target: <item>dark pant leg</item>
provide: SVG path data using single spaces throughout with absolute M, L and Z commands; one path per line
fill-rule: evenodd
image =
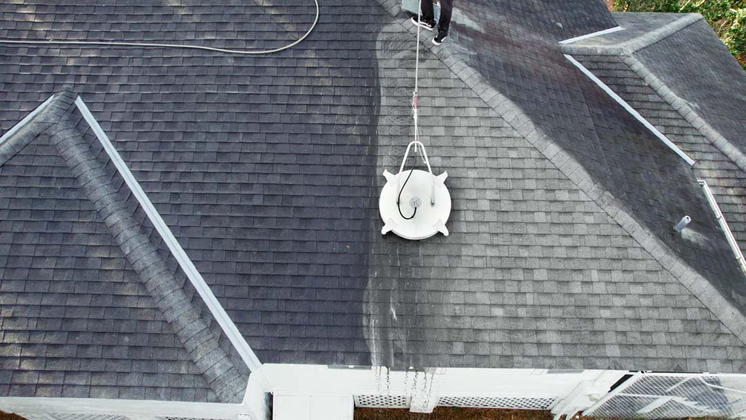
M 440 0 L 440 16 L 439 20 L 438 29 L 439 33 L 443 33 L 447 34 L 449 30 L 450 26 L 451 19 L 453 6 L 453 0 Z M 425 1 L 423 0 L 423 5 Z
M 421 22 L 434 22 L 433 0 L 421 0 Z

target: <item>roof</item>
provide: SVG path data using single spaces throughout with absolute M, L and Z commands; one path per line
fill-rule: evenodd
M 730 157 L 695 128 L 688 129 L 702 155 L 719 164 L 719 178 L 692 169 L 564 58 L 558 41 L 614 27 L 625 19 L 609 13 L 598 0 L 555 3 L 461 0 L 448 43 L 436 50 L 424 38 L 420 84 L 421 128 L 435 172 L 447 171 L 453 205 L 448 236 L 413 243 L 381 234 L 376 199 L 385 179 L 380 174 L 397 166 L 412 132 L 409 104 L 414 74 L 414 33 L 394 1 L 330 0 L 323 3 L 320 24 L 306 41 L 281 54 L 251 57 L 163 48 L 107 48 L 0 45 L 1 129 L 5 132 L 55 92 L 53 122 L 29 135 L 22 148 L 12 139 L 0 146 L 0 214 L 8 214 L 0 226 L 0 290 L 16 290 L 1 297 L 0 362 L 11 366 L 0 375 L 0 395 L 47 395 L 43 375 L 57 375 L 56 391 L 68 393 L 68 376 L 90 378 L 85 393 L 96 398 L 93 379 L 107 363 L 108 350 L 69 353 L 60 365 L 47 349 L 33 366 L 25 355 L 54 328 L 67 327 L 62 348 L 70 348 L 78 333 L 101 341 L 98 324 L 115 316 L 152 325 L 152 332 L 113 338 L 125 367 L 106 385 L 121 398 L 233 401 L 242 394 L 248 373 L 138 206 L 71 103 L 77 94 L 85 101 L 189 257 L 262 362 L 352 365 L 745 372 L 744 280 L 696 180 L 700 176 L 736 183 L 743 176 Z M 234 48 L 274 48 L 304 32 L 312 19 L 311 3 L 299 0 L 287 6 L 112 7 L 105 23 L 98 9 L 39 1 L 2 4 L 1 38 L 101 39 L 116 31 L 122 39 L 177 42 L 185 39 Z M 76 159 L 45 130 L 61 125 L 103 176 L 93 190 L 76 172 Z M 626 63 L 624 57 L 572 51 L 595 71 Z M 134 222 L 115 225 L 95 193 L 99 188 L 117 193 L 120 219 Z M 56 276 L 63 276 L 66 289 L 101 287 L 88 299 L 67 292 L 64 304 L 53 302 Z M 644 80 L 630 68 L 613 88 L 622 92 Z M 634 40 L 648 33 L 645 24 L 659 23 L 658 16 L 636 15 Z M 124 225 L 143 241 L 138 255 L 119 235 Z M 671 228 L 686 213 L 694 219 L 687 235 L 676 235 Z M 69 229 L 47 240 L 38 219 Z M 689 121 L 674 108 L 667 127 L 681 127 Z M 66 248 L 43 245 L 59 242 L 79 245 L 73 262 Z M 186 318 L 176 318 L 166 297 L 174 295 Z M 735 195 L 726 187 L 717 191 L 719 201 Z M 115 299 L 125 279 L 127 295 L 138 298 Z M 138 356 L 155 363 L 155 372 L 146 371 Z M 88 273 L 95 281 L 69 274 L 63 268 Z M 185 333 L 204 334 L 197 347 Z M 138 391 L 128 391 L 128 378 L 134 378 Z M 736 201 L 727 214 L 742 214 Z M 141 349 L 159 339 L 163 347 Z M 650 95 L 645 103 L 667 104 Z
M 690 103 L 705 120 L 742 152 L 746 152 L 746 140 L 743 135 L 746 124 L 746 115 L 738 110 L 746 109 L 746 74 L 724 44 L 720 41 L 704 19 L 699 19 L 691 25 L 667 38 L 638 52 L 636 56 L 673 91 L 680 97 Z M 673 51 L 664 55 L 663 51 Z
M 624 31 L 587 40 L 565 49 L 576 57 L 681 148 L 698 162 L 692 169 L 696 178 L 705 180 L 709 183 L 734 234 L 744 249 L 744 221 L 742 185 L 745 167 L 740 136 L 733 134 L 746 129 L 746 122 L 727 108 L 734 106 L 738 109 L 738 103 L 746 92 L 746 75 L 700 15 L 620 13 L 615 16 L 634 37 Z M 727 277 L 733 279 L 733 284 L 725 284 L 724 278 L 717 280 L 723 294 L 742 307 L 744 294 L 743 283 L 736 277 Z M 682 41 L 695 46 L 688 60 L 681 60 L 683 47 L 671 44 Z
M 67 91 L 56 96 L 22 128 L 4 140 L 0 174 L 2 180 L 3 220 L 0 224 L 3 239 L 2 304 L 2 332 L 3 394 L 17 396 L 78 397 L 190 401 L 240 401 L 246 383 L 205 321 L 191 303 L 175 271 L 167 266 L 167 255 L 159 254 L 157 233 L 140 218 L 129 191 L 73 102 L 76 97 Z
M 442 240 L 451 247 L 439 247 L 436 241 L 403 245 L 388 254 L 400 256 L 409 247 L 412 255 L 399 264 L 425 268 L 405 270 L 400 279 L 385 270 L 382 275 L 392 279 L 389 288 L 398 289 L 396 282 L 408 281 L 414 291 L 437 292 L 432 303 L 426 294 L 407 298 L 397 293 L 382 293 L 377 311 L 384 319 L 369 323 L 382 326 L 384 364 L 413 353 L 423 356 L 412 364 L 430 366 L 446 354 L 448 366 L 571 368 L 606 367 L 695 371 L 707 365 L 725 369 L 719 362 L 692 359 L 706 344 L 728 339 L 737 348 L 739 340 L 717 321 L 707 329 L 717 334 L 701 342 L 697 329 L 677 331 L 666 317 L 697 308 L 704 311 L 695 318 L 708 323 L 728 314 L 715 315 L 697 301 L 707 293 L 692 294 L 686 287 L 703 288 L 713 285 L 684 283 L 670 261 L 678 256 L 713 283 L 731 281 L 724 294 L 739 290 L 741 278 L 688 165 L 656 139 L 563 58 L 557 42 L 576 33 L 563 33 L 551 25 L 534 25 L 528 39 L 511 38 L 523 19 L 508 6 L 494 9 L 494 14 L 512 19 L 486 35 L 456 26 L 455 48 L 437 50 L 437 58 L 449 65 L 434 77 L 452 77 L 460 94 L 471 87 L 472 97 L 481 99 L 483 112 L 495 111 L 478 120 L 479 112 L 456 108 L 462 105 L 449 99 L 436 119 L 424 120 L 423 136 L 436 148 L 428 153 L 442 158 L 438 166 L 448 170 L 452 185 L 470 192 L 460 197 L 453 191 L 454 203 L 465 201 L 463 214 L 456 213 L 451 237 Z M 474 116 L 456 123 L 488 128 L 503 120 L 501 130 L 484 130 L 483 142 L 475 130 L 462 132 L 470 140 L 451 149 L 452 138 L 438 136 L 439 125 L 450 123 L 447 115 Z M 418 330 L 405 323 L 402 328 L 390 320 L 392 311 L 401 321 L 404 309 L 395 307 L 399 301 L 417 325 L 428 304 L 439 303 L 447 315 Z M 684 213 L 692 216 L 707 239 L 697 243 L 672 234 L 672 227 Z M 426 97 L 455 97 L 442 87 L 452 84 L 438 81 L 438 91 L 421 93 L 423 108 L 428 109 Z M 459 9 L 477 23 L 480 15 L 490 20 L 489 8 L 470 9 L 468 2 Z M 414 255 L 441 256 L 436 272 L 443 283 L 421 281 L 434 275 L 433 262 Z M 400 94 L 399 118 L 386 118 L 406 124 L 406 97 Z M 501 137 L 514 137 L 526 150 L 512 152 Z M 407 68 L 402 60 L 386 65 L 386 69 Z M 681 359 L 669 352 L 673 343 L 680 348 Z M 384 51 L 378 58 L 394 56 L 394 51 Z M 678 287 L 665 293 L 656 287 Z M 451 324 L 462 327 L 460 332 L 452 332 Z M 740 363 L 725 362 L 738 371 Z M 523 163 L 525 157 L 534 157 L 535 162 Z M 404 42 L 390 42 L 394 50 Z M 381 166 L 395 166 L 393 158 Z M 452 152 L 460 158 L 446 160 Z M 402 331 L 420 333 L 409 337 Z M 388 100 L 384 87 L 382 103 Z M 676 191 L 667 196 L 659 191 Z M 487 35 L 496 41 L 484 42 Z

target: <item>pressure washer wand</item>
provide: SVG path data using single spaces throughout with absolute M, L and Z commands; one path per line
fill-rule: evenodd
M 412 105 L 414 123 L 414 127 L 415 141 L 419 141 L 418 128 L 418 94 L 416 90 L 415 90 L 413 94 Z M 415 152 L 417 152 L 417 146 L 415 143 Z
M 416 55 L 415 78 L 415 84 L 412 103 L 414 123 L 415 141 L 419 142 L 418 123 L 418 91 L 419 69 L 420 41 L 421 26 L 418 24 L 421 20 L 421 10 L 422 0 L 419 0 L 418 5 L 418 19 L 417 32 Z M 415 143 L 415 152 L 417 152 L 417 143 Z

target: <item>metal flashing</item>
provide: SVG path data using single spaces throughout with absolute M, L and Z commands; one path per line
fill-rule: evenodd
M 707 200 L 715 214 L 717 220 L 726 237 L 727 240 L 743 273 L 746 274 L 746 262 L 735 238 L 716 201 L 714 196 L 705 179 L 698 179 L 698 182 L 702 187 L 705 193 Z
M 618 103 L 649 130 L 667 146 L 683 159 L 692 167 L 696 162 L 692 159 L 656 128 L 623 99 L 585 67 L 571 56 L 567 54 L 563 54 L 567 59 Z
M 558 42 L 563 45 L 569 44 L 583 40 L 616 32 L 624 30 L 624 28 L 620 26 L 615 27 L 607 29 L 572 38 L 571 38 Z

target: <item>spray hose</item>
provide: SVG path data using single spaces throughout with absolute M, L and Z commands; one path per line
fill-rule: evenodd
M 22 40 L 0 39 L 0 44 L 44 45 L 92 46 L 113 47 L 163 48 L 182 49 L 191 49 L 237 55 L 259 55 L 277 53 L 291 48 L 302 42 L 309 36 L 316 26 L 318 22 L 320 13 L 320 8 L 318 0 L 314 0 L 316 9 L 315 18 L 313 23 L 306 33 L 299 39 L 287 45 L 275 49 L 265 50 L 235 50 L 187 44 L 144 43 L 136 42 L 91 41 L 74 41 L 52 40 Z

